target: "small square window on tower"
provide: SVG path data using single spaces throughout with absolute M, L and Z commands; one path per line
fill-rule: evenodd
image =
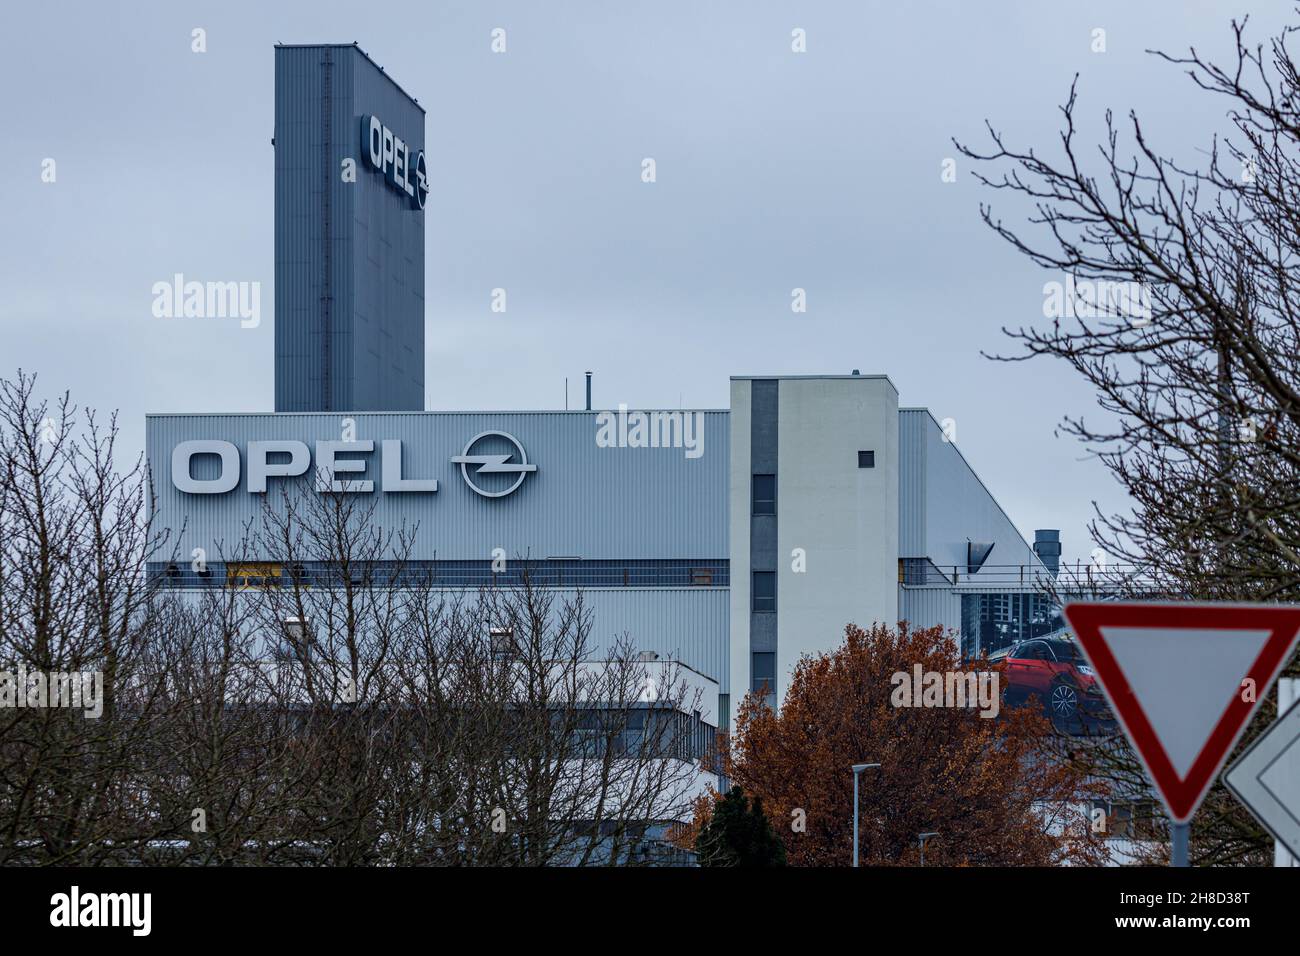
M 875 462 L 874 450 L 858 450 L 858 468 L 874 468 Z

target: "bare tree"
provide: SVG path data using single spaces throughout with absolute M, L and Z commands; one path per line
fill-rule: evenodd
M 148 487 L 141 462 L 118 474 L 113 458 L 117 435 L 116 417 L 103 426 L 93 411 L 79 415 L 66 394 L 53 406 L 35 397 L 36 378 L 19 371 L 14 380 L 0 380 L 0 670 L 5 671 L 4 707 L 0 708 L 0 860 L 87 863 L 110 861 L 119 843 L 141 835 L 140 794 L 129 773 L 138 754 L 148 747 L 142 741 L 145 724 L 126 717 L 118 690 L 135 679 L 134 664 L 157 623 L 144 568 L 166 541 L 150 524 Z M 93 706 L 66 706 L 83 676 L 97 675 L 100 692 Z M 142 685 L 126 711 L 133 716 L 148 712 L 157 702 L 151 688 Z M 65 705 L 49 699 L 57 693 Z
M 531 865 L 640 862 L 648 827 L 682 818 L 700 780 L 698 702 L 692 699 L 674 664 L 643 661 L 627 640 L 600 651 L 591 637 L 592 619 L 580 593 L 565 595 L 536 585 L 526 561 L 509 584 L 476 590 L 448 587 L 412 556 L 413 528 L 379 528 L 363 498 L 324 485 L 288 490 L 265 509 L 258 553 L 285 570 L 283 583 L 251 594 L 261 632 L 283 643 L 271 652 L 281 706 L 304 705 L 308 722 L 300 746 L 320 768 L 310 774 L 330 783 L 301 791 L 300 830 L 313 845 L 329 846 L 326 861 Z
M 1058 156 L 1012 147 L 990 124 L 988 148 L 958 147 L 984 169 L 980 181 L 1018 203 L 1025 224 L 1012 227 L 982 205 L 983 220 L 1015 249 L 1062 280 L 1051 324 L 1005 331 L 1023 347 L 1008 362 L 1044 356 L 1063 360 L 1095 388 L 1102 418 L 1067 417 L 1062 428 L 1095 451 L 1134 502 L 1131 511 L 1097 515 L 1091 532 L 1109 552 L 1142 568 L 1140 594 L 1190 598 L 1291 601 L 1300 596 L 1300 330 L 1296 317 L 1300 215 L 1296 209 L 1300 176 L 1300 107 L 1297 66 L 1288 48 L 1294 26 L 1263 44 L 1247 44 L 1244 22 L 1232 24 L 1235 61 L 1223 68 L 1192 50 L 1184 57 L 1154 53 L 1226 106 L 1224 134 L 1208 134 L 1206 153 L 1187 163 L 1162 154 L 1132 111 L 1121 126 L 1107 110 L 1104 142 L 1085 150 L 1076 131 L 1077 79 L 1063 108 Z M 1218 787 L 1197 819 L 1192 848 L 1194 862 L 1260 862 L 1266 857 L 1267 835 Z M 1270 702 L 1262 706 L 1247 741 L 1275 716 Z M 1131 754 L 1106 771 L 1132 775 Z
M 691 798 L 703 788 L 700 686 L 672 661 L 644 660 L 628 638 L 596 643 L 583 595 L 536 586 L 528 567 L 484 589 L 457 587 L 436 580 L 432 565 L 412 560 L 414 529 L 381 527 L 365 497 L 329 486 L 288 486 L 236 540 L 203 549 L 220 559 L 197 577 L 182 574 L 155 521 L 147 474 L 140 464 L 120 475 L 112 462 L 116 428 L 99 429 L 92 413 L 79 417 L 66 397 L 54 408 L 35 399 L 34 380 L 20 372 L 16 382 L 0 382 L 0 846 L 0 862 L 21 864 L 278 865 L 603 865 L 653 862 L 660 826 L 689 816 Z M 96 714 L 28 697 L 14 683 L 25 673 L 97 673 L 104 689 Z

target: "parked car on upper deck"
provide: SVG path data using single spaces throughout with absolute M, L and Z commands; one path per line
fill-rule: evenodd
M 989 659 L 1002 672 L 1005 701 L 1017 705 L 1036 697 L 1057 726 L 1081 723 L 1084 718 L 1110 719 L 1111 715 L 1098 681 L 1076 644 L 1066 639 L 1054 637 L 1022 641 L 1003 652 L 996 652 Z

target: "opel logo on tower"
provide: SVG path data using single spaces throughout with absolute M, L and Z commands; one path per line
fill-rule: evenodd
M 361 117 L 362 150 L 361 154 L 365 162 L 383 175 L 390 187 L 407 195 L 413 208 L 421 210 L 425 208 L 429 189 L 427 165 L 423 151 L 405 142 L 384 124 L 377 116 L 368 115 Z
M 500 431 L 485 431 L 474 436 L 466 445 L 463 454 L 451 457 L 451 461 L 460 465 L 464 480 L 471 490 L 484 497 L 495 498 L 508 496 L 520 487 L 528 473 L 537 471 L 537 466 L 528 462 L 526 453 L 520 442 L 510 434 Z M 511 485 L 499 490 L 487 490 L 476 484 L 470 473 L 469 465 L 477 465 L 474 475 L 513 474 L 517 476 Z M 514 448 L 514 452 L 472 454 L 475 445 L 490 439 L 503 440 Z M 510 461 L 517 454 L 518 462 Z M 492 443 L 499 447 L 501 442 Z
M 413 198 L 417 207 L 421 210 L 425 209 L 429 187 L 425 153 L 421 150 L 416 152 L 412 167 L 415 177 Z

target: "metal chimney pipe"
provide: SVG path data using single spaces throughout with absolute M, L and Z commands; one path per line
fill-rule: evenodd
M 1047 569 L 1054 577 L 1059 574 L 1061 550 L 1059 529 L 1036 529 L 1033 550 Z
M 586 371 L 586 410 L 588 411 L 592 410 L 592 371 Z

